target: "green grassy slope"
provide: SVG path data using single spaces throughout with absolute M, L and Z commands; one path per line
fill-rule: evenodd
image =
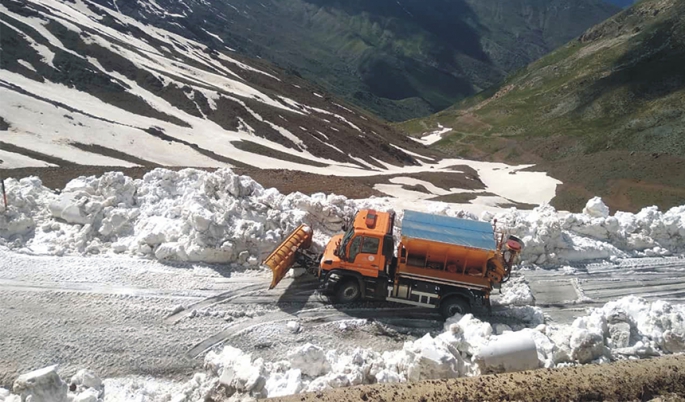
M 202 30 L 206 30 L 222 37 L 226 45 L 249 57 L 262 57 L 319 85 L 331 92 L 388 120 L 399 121 L 436 112 L 500 81 L 510 72 L 540 57 L 579 34 L 589 27 L 617 13 L 621 9 L 600 0 L 353 0 L 265 0 L 257 4 L 249 0 L 191 2 L 192 13 L 172 0 L 156 1 L 171 13 L 188 14 L 177 21 L 167 15 L 145 15 L 138 2 L 131 0 L 118 0 L 117 5 L 123 12 L 187 35 L 189 31 L 200 40 L 222 46 Z M 108 3 L 112 0 L 96 0 Z
M 645 0 L 611 19 L 588 30 L 581 37 L 512 75 L 502 84 L 428 118 L 409 121 L 400 125 L 407 133 L 417 134 L 436 127 L 440 123 L 455 130 L 434 146 L 455 155 L 519 162 L 536 162 L 565 182 L 553 203 L 562 208 L 578 209 L 586 198 L 593 194 L 604 195 L 614 208 L 633 210 L 651 204 L 667 207 L 685 203 L 685 2 L 677 0 Z

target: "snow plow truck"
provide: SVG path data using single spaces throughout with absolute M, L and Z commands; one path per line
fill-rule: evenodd
M 491 291 L 507 280 L 525 244 L 515 236 L 507 236 L 489 223 L 405 210 L 400 229 L 401 235 L 397 246 L 394 239 L 395 213 L 360 210 L 345 232 L 332 237 L 321 255 L 311 251 L 313 230 L 303 223 L 289 235 L 263 262 L 273 271 L 272 289 L 281 281 L 292 267 L 300 267 L 317 276 L 320 282 L 320 292 L 331 297 L 335 303 L 351 303 L 361 299 L 385 300 L 410 305 L 438 309 L 444 317 L 489 309 Z

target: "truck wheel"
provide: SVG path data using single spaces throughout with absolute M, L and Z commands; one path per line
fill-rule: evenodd
M 335 302 L 343 304 L 351 303 L 359 299 L 361 293 L 358 281 L 353 279 L 351 280 L 347 280 L 341 283 L 337 288 L 335 295 Z
M 444 318 L 448 318 L 458 313 L 463 315 L 471 313 L 471 307 L 469 302 L 463 298 L 459 297 L 451 297 L 441 303 L 440 307 L 440 311 Z

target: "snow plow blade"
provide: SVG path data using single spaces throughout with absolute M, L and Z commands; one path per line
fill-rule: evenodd
M 312 243 L 313 231 L 309 226 L 302 224 L 289 235 L 264 261 L 263 264 L 269 267 L 273 273 L 273 278 L 269 289 L 273 289 L 285 276 L 295 262 L 298 249 L 308 249 Z

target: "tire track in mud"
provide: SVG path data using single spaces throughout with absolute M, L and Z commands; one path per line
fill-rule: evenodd
M 431 328 L 443 318 L 437 313 L 431 312 L 426 309 L 389 307 L 385 308 L 358 308 L 340 309 L 333 305 L 329 307 L 310 309 L 291 313 L 284 311 L 267 314 L 254 319 L 238 322 L 228 328 L 201 341 L 185 353 L 188 358 L 196 358 L 212 348 L 242 334 L 261 326 L 288 321 L 302 321 L 308 323 L 324 324 L 339 321 L 364 319 L 379 322 L 386 325 L 413 328 Z
M 148 297 L 174 299 L 190 299 L 195 300 L 202 297 L 210 291 L 193 290 L 193 295 L 184 295 L 178 293 L 188 293 L 175 290 L 147 288 L 113 285 L 94 282 L 29 282 L 20 280 L 6 279 L 0 279 L 0 288 L 4 291 L 37 292 L 63 292 L 89 294 L 116 295 L 121 295 L 141 297 Z
M 186 356 L 193 359 L 198 357 L 212 348 L 235 337 L 261 326 L 280 322 L 301 320 L 310 323 L 324 324 L 338 321 L 368 319 L 388 325 L 415 328 L 422 328 L 433 327 L 432 323 L 437 322 L 440 318 L 439 314 L 428 314 L 416 311 L 412 312 L 402 308 L 337 310 L 333 308 L 321 308 L 323 309 L 308 310 L 297 313 L 288 313 L 283 311 L 264 315 L 255 319 L 242 321 L 233 325 L 228 328 L 201 341 L 186 352 Z
M 678 304 L 685 303 L 685 279 L 685 258 L 680 257 L 627 258 L 616 263 L 603 262 L 599 263 L 577 264 L 566 267 L 520 271 L 526 278 L 536 298 L 537 304 L 551 320 L 560 323 L 570 323 L 578 316 L 586 314 L 586 308 L 603 306 L 607 302 L 626 296 L 633 295 L 650 300 L 662 300 Z
M 268 286 L 261 284 L 255 284 L 246 286 L 238 290 L 233 290 L 214 296 L 210 297 L 199 302 L 188 306 L 188 307 L 183 310 L 168 316 L 163 321 L 168 324 L 174 324 L 186 317 L 190 316 L 194 310 L 196 310 L 211 307 L 223 303 L 229 302 L 239 297 L 243 297 L 253 293 L 260 292 L 268 289 Z

